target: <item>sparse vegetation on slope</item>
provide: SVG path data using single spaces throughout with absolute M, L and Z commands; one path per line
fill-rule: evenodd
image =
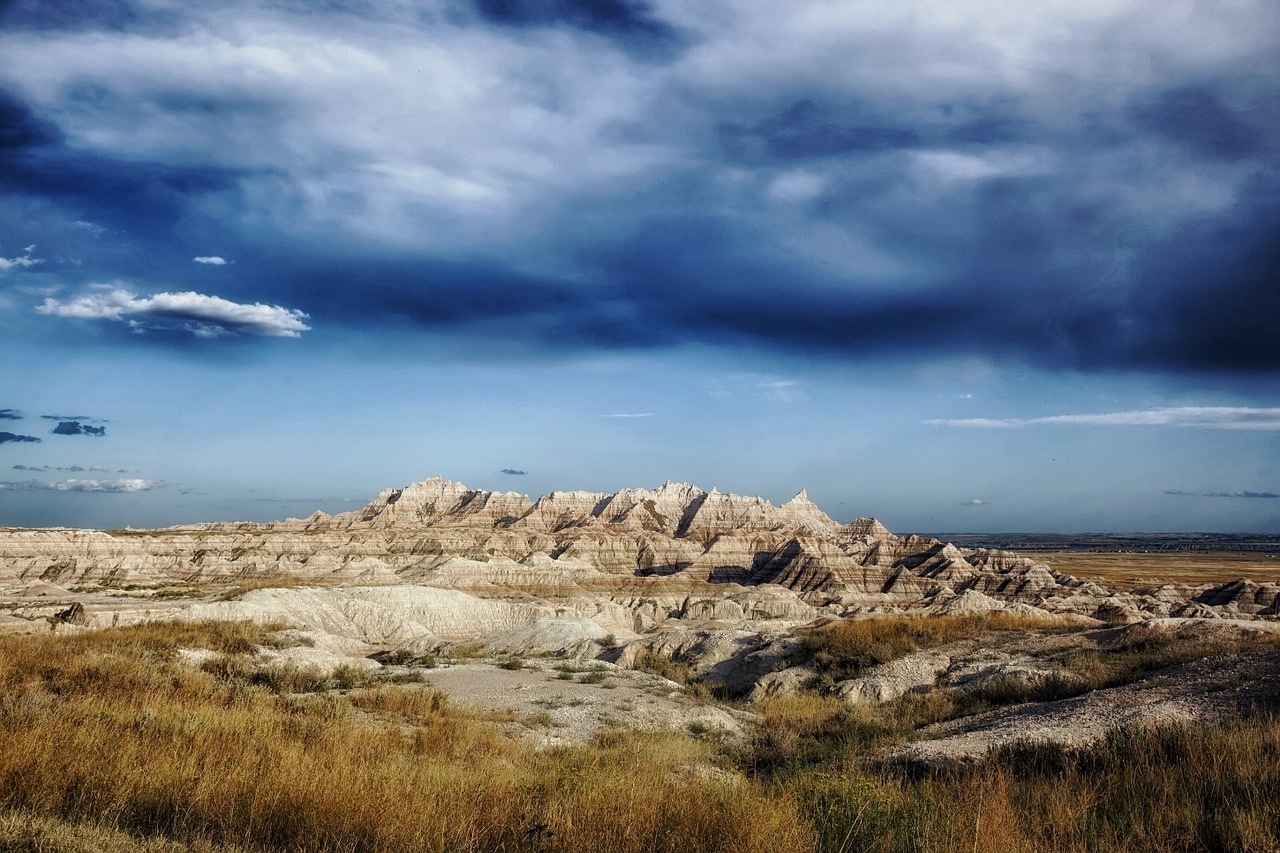
M 987 632 L 1061 627 L 1061 623 L 1050 618 L 1029 618 L 996 612 L 972 615 L 940 616 L 909 615 L 837 620 L 799 632 L 805 650 L 826 685 L 858 676 L 871 667 L 895 660 L 913 652 L 979 636 Z

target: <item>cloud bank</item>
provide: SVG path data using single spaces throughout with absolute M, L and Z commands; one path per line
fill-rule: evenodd
M 1280 177 L 1273 168 L 1280 151 L 1280 37 L 1271 0 L 1177 6 L 1158 1 L 1039 4 L 1033 10 L 988 3 L 866 1 L 853 10 L 813 0 L 788 3 L 505 2 L 327 5 L 167 2 L 162 10 L 128 0 L 69 14 L 61 4 L 16 0 L 0 10 L 0 114 L 7 131 L 0 183 L 13 190 L 12 218 L 37 197 L 66 224 L 49 229 L 98 281 L 136 274 L 119 255 L 170 258 L 139 289 L 166 290 L 162 277 L 188 274 L 194 245 L 227 247 L 240 278 L 223 297 L 167 292 L 144 298 L 124 289 L 43 303 L 48 315 L 177 325 L 196 335 L 300 336 L 309 310 L 356 334 L 442 331 L 554 353 L 694 345 L 761 348 L 807 359 L 978 357 L 1057 370 L 1275 374 L 1279 369 Z M 127 244 L 115 255 L 79 223 L 92 221 Z

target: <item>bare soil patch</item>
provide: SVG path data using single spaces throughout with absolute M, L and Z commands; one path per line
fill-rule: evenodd
M 664 678 L 637 670 L 623 670 L 592 662 L 532 660 L 519 669 L 508 669 L 491 662 L 464 663 L 428 670 L 425 683 L 447 695 L 455 704 L 510 714 L 509 730 L 541 747 L 588 742 L 601 732 L 616 727 L 650 731 L 672 730 L 721 739 L 740 738 L 754 714 L 707 703 L 690 696 L 684 688 Z

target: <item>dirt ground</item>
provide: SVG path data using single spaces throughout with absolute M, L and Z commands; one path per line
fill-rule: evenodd
M 521 669 L 506 669 L 494 662 L 473 662 L 439 667 L 425 672 L 427 684 L 445 693 L 453 703 L 480 708 L 510 716 L 512 733 L 529 739 L 540 747 L 585 742 L 604 729 L 622 727 L 650 730 L 677 730 L 708 737 L 739 738 L 755 715 L 698 700 L 674 682 L 645 672 L 619 669 L 595 662 L 555 662 L 530 659 Z

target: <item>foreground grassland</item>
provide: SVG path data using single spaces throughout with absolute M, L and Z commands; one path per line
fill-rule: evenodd
M 1181 727 L 1120 731 L 1096 748 L 1074 752 L 1028 745 L 1005 749 L 980 768 L 959 772 L 926 772 L 868 764 L 863 758 L 876 744 L 911 735 L 905 717 L 942 718 L 954 711 L 899 706 L 888 716 L 857 711 L 837 700 L 809 695 L 765 703 L 758 733 L 749 743 L 732 745 L 679 733 L 607 732 L 589 746 L 538 750 L 509 737 L 485 714 L 456 708 L 424 685 L 386 684 L 356 671 L 324 678 L 256 669 L 248 655 L 256 647 L 290 642 L 279 626 L 154 624 L 71 636 L 0 636 L 0 850 L 249 851 L 544 851 L 1273 850 L 1280 846 L 1280 721 L 1268 717 L 1217 729 Z M 888 624 L 889 635 L 852 627 L 823 638 L 817 651 L 880 657 L 947 638 L 957 625 Z M 198 667 L 182 662 L 180 648 L 210 649 L 215 653 Z

